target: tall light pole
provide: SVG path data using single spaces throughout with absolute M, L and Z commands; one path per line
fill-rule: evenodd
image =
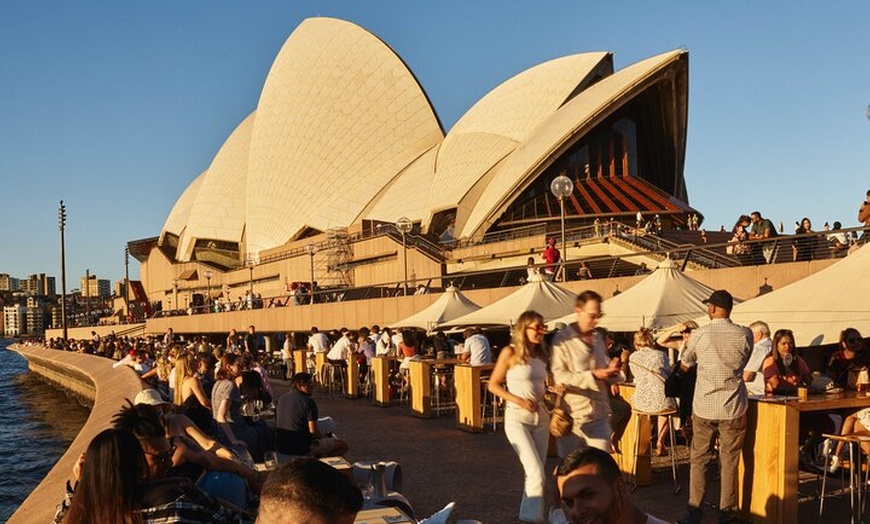
M 59 205 L 59 222 L 61 266 L 61 279 L 62 295 L 61 306 L 62 324 L 63 338 L 66 343 L 68 337 L 68 330 L 66 304 L 66 290 L 65 267 L 65 239 L 64 235 L 65 229 L 66 215 L 65 206 L 62 199 Z
M 574 189 L 574 185 L 570 178 L 564 175 L 559 175 L 551 182 L 550 187 L 552 194 L 558 198 L 560 204 L 561 220 L 561 233 L 562 255 L 561 264 L 562 262 L 562 282 L 566 282 L 566 276 L 565 263 L 567 260 L 567 252 L 565 230 L 565 212 L 564 199 L 570 195 Z
M 212 271 L 206 268 L 204 275 L 207 281 L 207 293 L 205 303 L 207 310 L 207 312 L 211 312 L 211 304 L 210 285 L 210 281 L 213 275 Z
M 89 294 L 90 286 L 90 278 L 89 269 L 86 269 L 86 287 L 85 291 L 86 305 L 86 325 L 90 325 L 91 318 L 90 315 L 90 292 Z
M 254 263 L 251 259 L 248 266 L 249 270 L 249 283 L 250 301 L 251 307 L 253 310 L 253 281 Z
M 314 256 L 317 251 L 317 247 L 312 243 L 308 243 L 305 247 L 305 252 L 309 255 L 310 259 L 310 276 L 311 288 L 309 291 L 309 304 L 314 305 L 315 284 L 314 269 Z
M 124 262 L 125 266 L 125 275 L 124 294 L 125 310 L 125 314 L 128 320 L 130 318 L 129 297 L 129 246 L 125 246 Z
M 395 223 L 402 236 L 403 259 L 404 265 L 404 287 L 403 296 L 407 296 L 408 292 L 408 265 L 407 256 L 406 235 L 411 232 L 413 225 L 411 221 L 406 217 L 402 217 Z
M 173 297 L 173 310 L 177 309 L 179 308 L 178 291 L 179 278 L 174 278 L 172 281 L 174 290 Z

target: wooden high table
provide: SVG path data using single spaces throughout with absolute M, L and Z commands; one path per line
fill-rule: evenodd
M 856 410 L 870 406 L 870 397 L 863 393 L 848 391 L 843 393 L 828 395 L 810 395 L 807 400 L 800 400 L 796 397 L 772 401 L 750 399 L 747 415 L 747 428 L 739 472 L 739 504 L 744 518 L 755 523 L 796 523 L 798 512 L 799 416 L 803 412 L 846 410 Z
M 389 393 L 389 384 L 390 362 L 399 360 L 399 357 L 383 356 L 374 356 L 371 365 L 372 366 L 374 386 L 374 401 L 376 405 L 384 407 L 391 405 L 391 399 Z
M 456 394 L 456 408 L 457 426 L 461 429 L 472 432 L 481 432 L 483 428 L 483 416 L 481 406 L 481 379 L 482 371 L 489 375 L 496 365 L 492 364 L 477 366 L 465 364 L 457 364 L 454 369 L 454 379 Z
M 432 370 L 433 366 L 445 366 L 458 364 L 459 359 L 451 359 L 435 360 L 431 359 L 411 360 L 410 365 L 411 409 L 413 415 L 422 418 L 430 418 L 433 416 L 432 403 Z

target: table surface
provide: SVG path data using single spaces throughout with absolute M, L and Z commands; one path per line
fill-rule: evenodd
M 802 400 L 795 396 L 749 397 L 759 402 L 781 404 L 796 409 L 801 412 L 870 407 L 870 396 L 865 392 L 860 392 L 847 390 L 839 393 L 829 394 L 810 394 L 807 399 Z
M 354 524 L 373 524 L 396 523 L 411 523 L 415 522 L 403 512 L 397 508 L 393 507 L 381 507 L 383 508 L 367 509 L 361 510 L 354 521 Z

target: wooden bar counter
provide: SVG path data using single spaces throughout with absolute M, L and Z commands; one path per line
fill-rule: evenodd
M 471 366 L 467 364 L 457 364 L 454 369 L 454 379 L 456 391 L 456 406 L 457 426 L 461 429 L 472 432 L 481 432 L 483 428 L 483 418 L 481 410 L 481 373 L 490 374 L 494 368 L 494 364 L 478 366 Z
M 411 409 L 412 415 L 422 418 L 432 418 L 431 399 L 431 368 L 434 360 L 411 360 L 410 365 Z
M 384 407 L 389 406 L 391 401 L 389 393 L 389 370 L 390 361 L 395 360 L 395 357 L 379 356 L 372 357 L 372 363 L 374 386 L 374 400 L 376 405 Z
M 747 428 L 739 472 L 739 502 L 743 518 L 755 523 L 783 524 L 796 522 L 798 511 L 799 417 L 802 412 L 846 410 L 852 411 L 870 406 L 870 398 L 863 393 L 848 391 L 843 393 L 824 395 L 811 395 L 805 400 L 798 400 L 796 396 L 778 400 L 762 400 L 750 399 L 747 414 Z
M 294 373 L 307 372 L 307 367 L 308 349 L 299 349 L 293 351 L 294 367 Z
M 649 417 L 638 417 L 632 414 L 628 424 L 619 443 L 621 453 L 613 453 L 613 456 L 626 478 L 631 475 L 635 461 L 637 462 L 636 477 L 637 486 L 647 486 L 652 484 L 651 450 L 651 426 Z M 619 384 L 621 397 L 631 404 L 635 388 L 634 384 Z M 635 428 L 639 420 L 640 426 L 640 446 L 636 457 L 635 455 Z
M 354 399 L 359 396 L 359 365 L 354 355 L 350 355 L 348 359 L 347 371 L 345 379 L 344 389 L 345 398 Z

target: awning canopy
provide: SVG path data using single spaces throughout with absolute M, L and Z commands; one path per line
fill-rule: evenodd
M 611 331 L 632 332 L 642 327 L 657 329 L 693 319 L 705 313 L 707 307 L 702 303 L 714 290 L 681 272 L 673 261 L 664 260 L 654 272 L 643 278 L 643 280 L 620 294 L 603 302 L 602 309 L 605 315 L 598 324 Z M 577 322 L 574 312 L 550 323 L 562 322 L 566 324 Z
M 574 309 L 576 299 L 576 295 L 550 282 L 539 275 L 533 275 L 527 283 L 508 296 L 489 305 L 479 310 L 448 322 L 438 325 L 439 328 L 467 326 L 512 326 L 522 313 L 529 310 L 534 310 L 543 316 L 545 321 L 563 316 Z
M 417 327 L 432 330 L 437 324 L 445 323 L 481 309 L 481 307 L 470 300 L 455 287 L 449 286 L 437 300 L 424 309 L 398 322 L 390 324 L 393 328 L 410 327 Z

